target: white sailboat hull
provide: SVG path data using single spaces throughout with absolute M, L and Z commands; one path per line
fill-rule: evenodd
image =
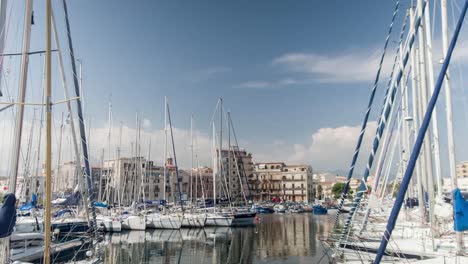
M 182 223 L 182 227 L 203 227 L 205 226 L 206 218 L 206 214 L 186 213 L 184 216 Z
M 226 227 L 232 226 L 233 221 L 233 217 L 229 216 L 225 216 L 220 214 L 209 214 L 208 216 L 207 214 L 205 225 L 208 226 L 228 226 Z
M 146 228 L 165 229 L 179 229 L 181 228 L 183 219 L 181 215 L 170 214 L 166 215 L 157 213 L 154 214 L 150 214 L 146 215 Z
M 108 232 L 121 232 L 122 228 L 122 222 L 119 220 L 115 218 L 105 217 L 99 217 L 101 218 L 97 218 L 98 229 L 99 228 L 103 230 L 101 231 Z
M 221 214 L 215 213 L 216 214 L 211 214 L 207 215 L 205 226 L 246 226 L 253 225 L 254 223 L 256 214 L 254 213 L 233 213 L 227 214 L 219 213 Z
M 137 216 L 131 215 L 133 216 L 129 216 L 123 219 L 121 224 L 121 228 L 127 230 L 145 230 L 146 228 L 146 224 L 145 217 L 143 216 Z

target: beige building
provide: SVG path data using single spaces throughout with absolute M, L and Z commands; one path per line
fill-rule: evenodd
M 252 159 L 252 155 L 241 148 L 231 147 L 231 151 L 226 150 L 222 150 L 221 154 L 222 166 L 222 182 L 226 181 L 226 184 L 229 189 L 229 195 L 233 201 L 239 201 L 243 200 L 244 194 L 247 198 L 252 195 L 251 191 L 251 187 L 248 181 L 253 179 L 254 169 Z M 227 197 L 224 193 L 221 185 L 217 186 L 221 188 L 219 193 L 221 193 L 225 195 L 216 195 L 219 196 L 225 196 Z M 217 183 L 221 180 L 217 179 Z
M 458 188 L 463 192 L 468 192 L 468 161 L 463 161 L 456 165 L 456 171 Z M 451 192 L 453 189 L 452 183 L 450 178 L 443 178 L 443 186 L 444 192 Z
M 313 175 L 311 166 L 305 165 L 287 165 L 281 161 L 276 163 L 255 163 L 254 175 L 252 183 L 254 192 L 254 199 L 260 201 L 270 200 L 274 198 L 279 198 L 284 201 L 308 202 L 312 202 L 314 198 L 313 179 Z
M 101 201 L 110 201 L 110 203 L 116 203 L 120 200 L 124 204 L 130 204 L 134 201 L 153 200 L 159 200 L 164 199 L 169 202 L 177 201 L 180 199 L 179 192 L 179 185 L 182 199 L 186 200 L 190 194 L 190 171 L 178 169 L 179 177 L 179 183 L 177 177 L 176 168 L 171 158 L 166 161 L 166 183 L 164 183 L 164 166 L 156 166 L 153 161 L 149 161 L 142 157 L 134 157 L 132 158 L 123 158 L 105 161 L 102 168 L 102 174 L 98 180 L 101 184 L 97 191 Z
M 333 197 L 332 190 L 333 185 L 337 182 L 336 180 L 336 176 L 332 174 L 328 173 L 318 173 L 320 174 L 315 174 L 314 173 L 313 178 L 315 185 L 315 190 L 316 198 L 320 199 Z
M 212 168 L 206 167 L 200 167 L 198 168 L 194 168 L 192 171 L 192 183 L 193 189 L 192 191 L 194 200 L 203 198 L 203 196 L 208 199 L 212 199 L 213 197 L 213 172 Z

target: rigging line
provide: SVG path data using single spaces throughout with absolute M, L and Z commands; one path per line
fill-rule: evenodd
M 88 203 L 91 208 L 92 217 L 91 226 L 94 236 L 97 229 L 96 222 L 96 214 L 94 202 L 94 195 L 93 186 L 89 161 L 89 152 L 84 122 L 82 104 L 82 99 L 76 100 L 76 104 L 78 115 L 80 134 L 81 137 L 82 153 L 85 165 L 85 176 L 87 185 L 87 189 Z M 75 91 L 76 96 L 79 97 L 81 92 L 80 86 L 78 80 L 75 58 L 71 34 L 70 24 L 69 20 L 68 11 L 66 0 L 63 0 L 63 6 L 65 18 L 66 28 L 67 35 L 70 54 L 70 59 L 72 68 L 73 76 L 73 80 Z
M 10 7 L 8 19 L 8 23 L 6 24 L 5 25 L 3 29 L 2 27 L 2 30 L 1 34 L 3 35 L 5 33 L 4 37 L 3 42 L 6 43 L 7 43 L 10 29 L 10 23 L 12 19 L 11 18 L 12 16 L 13 4 L 11 4 Z M 2 74 L 3 70 L 3 64 L 4 60 L 2 56 L 0 59 L 0 74 Z M 4 49 L 0 51 L 3 53 L 5 51 L 6 47 L 6 45 L 4 45 L 3 48 Z M 2 97 L 3 96 L 2 91 L 0 86 L 0 97 Z M 6 28 L 6 32 L 5 32 L 5 28 Z
M 380 169 L 376 171 L 375 175 L 379 175 L 379 179 L 383 168 L 383 164 L 385 161 L 386 155 L 389 148 L 390 143 L 393 136 L 394 129 L 397 122 L 397 115 L 399 111 L 402 111 L 403 107 L 402 105 L 403 101 L 403 97 L 399 97 L 398 100 L 398 104 L 395 109 L 397 109 L 393 119 L 395 120 L 390 131 L 391 131 L 390 136 L 389 134 L 390 138 L 388 140 L 389 144 L 385 144 L 384 150 L 385 148 L 385 152 L 384 155 L 381 160 L 379 156 L 379 161 L 383 163 L 382 164 L 378 164 L 381 165 L 377 167 Z M 408 86 L 409 77 L 412 69 L 411 70 L 411 66 L 408 71 L 406 80 L 404 83 L 403 88 L 401 92 L 403 95 L 406 91 Z M 375 190 L 371 190 L 371 192 L 375 192 L 375 194 L 378 194 L 377 190 L 378 190 L 379 183 L 374 183 Z M 373 180 L 377 182 L 377 177 Z M 381 154 L 382 156 L 382 151 Z
M 405 18 L 402 28 L 400 32 L 400 37 L 396 53 L 394 58 L 394 62 L 391 74 L 390 75 L 387 85 L 387 89 L 389 88 L 391 84 L 392 80 L 394 76 L 396 66 L 398 65 L 402 50 L 401 51 L 402 46 L 401 45 L 405 31 L 407 23 L 407 20 L 409 16 L 409 12 L 407 12 Z M 384 100 L 384 104 L 382 107 L 380 115 L 382 115 L 385 105 L 386 100 L 388 96 L 388 91 L 389 90 L 387 90 L 385 96 Z M 379 177 L 376 177 L 373 181 L 378 182 L 379 181 Z M 381 160 L 379 156 L 379 161 L 378 163 L 379 165 Z M 378 124 L 380 124 L 380 120 L 379 119 Z M 377 167 L 377 172 L 379 169 L 379 167 Z M 405 44 L 406 46 L 406 42 L 405 40 Z
M 5 54 L 0 54 L 0 58 L 7 57 L 17 56 L 21 56 L 25 53 L 3 53 Z M 41 54 L 45 54 L 46 52 L 45 50 L 41 50 L 39 51 L 35 51 L 26 53 L 26 54 L 31 55 Z M 56 52 L 59 50 L 55 49 L 54 49 L 50 51 L 52 52 Z
M 349 188 L 349 181 L 351 180 L 360 150 L 361 146 L 363 140 L 372 106 L 377 89 L 381 71 L 383 67 L 383 64 L 391 34 L 393 29 L 394 22 L 399 10 L 400 0 L 396 0 L 395 6 L 392 17 L 388 32 L 386 38 L 382 54 L 380 60 L 374 83 L 369 100 L 367 108 L 361 127 L 361 131 L 357 142 L 348 173 L 345 186 L 342 193 L 340 203 L 334 222 L 333 226 L 336 226 L 340 214 L 340 210 L 342 207 Z
M 462 102 L 464 111 L 463 111 L 466 124 L 468 127 L 468 111 L 467 100 L 468 98 L 466 97 L 465 88 L 463 84 L 464 80 L 462 72 L 462 66 L 460 62 L 458 61 L 454 61 L 455 67 L 457 69 L 458 75 L 458 80 L 459 84 L 457 87 L 462 93 Z M 454 1 L 450 1 L 451 3 L 452 18 L 452 22 L 455 26 L 455 20 L 454 5 Z
M 433 10 L 432 15 L 432 20 L 430 20 L 435 22 L 433 24 L 432 22 L 431 29 L 431 36 L 434 36 L 435 28 L 435 23 L 436 25 L 435 20 L 436 22 L 435 18 L 436 16 L 437 2 L 439 1 L 433 1 L 432 12 Z
M 384 111 L 381 116 L 381 121 L 377 129 L 372 148 L 363 177 L 361 178 L 361 182 L 359 189 L 353 202 L 353 206 L 350 211 L 348 217 L 342 230 L 341 237 L 342 239 L 346 234 L 351 221 L 362 198 L 363 193 L 367 188 L 366 183 L 374 160 L 374 156 L 379 146 L 381 137 L 385 129 L 387 120 L 392 110 L 395 96 L 399 85 L 403 76 L 403 73 L 409 59 L 409 54 L 412 49 L 417 34 L 426 9 L 427 0 L 418 8 L 422 8 L 419 11 L 420 15 L 415 22 L 413 29 L 410 33 L 407 45 L 405 48 L 405 54 L 401 58 L 398 74 L 392 82 L 390 96 L 386 102 Z
M 460 16 L 443 64 L 438 77 L 434 91 L 429 102 L 428 107 L 425 113 L 422 125 L 418 133 L 417 139 L 412 151 L 411 156 L 396 199 L 389 218 L 377 255 L 374 261 L 374 264 L 379 264 L 385 251 L 394 228 L 410 181 L 419 155 L 426 132 L 427 132 L 434 108 L 441 90 L 445 75 L 447 70 L 462 27 L 468 6 L 468 0 L 466 0 Z

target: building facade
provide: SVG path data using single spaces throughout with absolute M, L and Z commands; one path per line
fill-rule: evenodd
M 217 176 L 217 184 L 220 189 L 219 192 L 222 195 L 216 195 L 219 196 L 230 197 L 234 201 L 240 201 L 245 199 L 243 198 L 249 199 L 252 194 L 252 190 L 249 181 L 253 180 L 254 168 L 252 160 L 252 155 L 243 149 L 234 147 L 231 146 L 230 151 L 226 150 L 221 150 L 221 170 L 222 174 Z M 221 183 L 225 184 L 226 186 L 223 190 Z M 226 194 L 225 188 L 229 188 Z
M 458 188 L 463 192 L 468 192 L 468 161 L 463 161 L 456 165 L 456 172 Z M 450 193 L 453 189 L 452 182 L 450 178 L 443 178 L 443 186 L 444 192 Z
M 284 201 L 307 202 L 312 202 L 314 198 L 313 173 L 312 167 L 307 165 L 287 165 L 281 161 L 276 163 L 256 163 L 254 169 L 254 179 L 252 182 L 254 193 L 254 200 L 261 201 L 271 200 L 275 198 L 278 198 Z

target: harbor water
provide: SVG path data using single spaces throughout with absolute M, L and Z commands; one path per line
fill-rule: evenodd
M 323 255 L 324 249 L 320 237 L 328 234 L 331 230 L 334 214 L 324 215 L 314 215 L 310 213 L 303 213 L 299 214 L 258 214 L 258 222 L 252 227 L 235 228 L 221 227 L 208 227 L 196 229 L 165 230 L 157 229 L 143 231 L 129 231 L 106 235 L 104 244 L 103 257 L 104 263 L 270 263 L 316 263 Z M 328 263 L 327 256 L 320 263 Z

